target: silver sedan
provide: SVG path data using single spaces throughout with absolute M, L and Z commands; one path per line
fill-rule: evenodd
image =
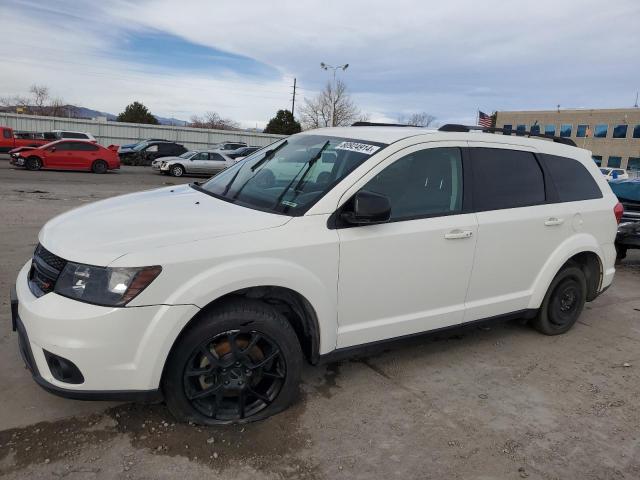
M 160 158 L 153 162 L 152 167 L 159 170 L 161 173 L 179 177 L 185 174 L 202 175 L 213 175 L 227 168 L 235 163 L 235 161 L 219 151 L 189 151 L 177 157 L 166 157 Z

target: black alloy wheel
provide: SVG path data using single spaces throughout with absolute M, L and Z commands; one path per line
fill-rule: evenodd
M 108 171 L 108 167 L 107 163 L 103 160 L 96 160 L 92 165 L 92 169 L 93 173 L 99 174 L 103 174 L 107 172 Z
M 202 415 L 217 420 L 225 421 L 242 420 L 258 413 L 268 407 L 280 393 L 286 377 L 286 364 L 279 348 L 275 342 L 264 334 L 253 331 L 243 333 L 235 330 L 221 333 L 206 341 L 193 352 L 184 372 L 183 385 L 186 396 L 192 404 Z
M 283 410 L 293 403 L 297 397 L 302 368 L 303 355 L 295 332 L 285 316 L 272 306 L 257 300 L 241 298 L 227 301 L 203 311 L 181 335 L 174 346 L 166 364 L 162 382 L 162 389 L 169 409 L 178 420 L 210 425 L 245 423 L 266 418 Z
M 33 156 L 26 158 L 25 165 L 28 170 L 34 171 L 38 170 L 42 167 L 42 163 L 39 157 Z

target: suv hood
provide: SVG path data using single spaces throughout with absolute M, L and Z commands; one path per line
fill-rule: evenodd
M 39 236 L 40 243 L 51 252 L 67 260 L 102 266 L 108 265 L 120 256 L 137 251 L 219 237 L 278 227 L 288 222 L 290 217 L 254 210 L 223 201 L 198 191 L 186 185 L 181 185 L 125 195 L 101 201 L 69 211 L 49 221 L 41 230 Z

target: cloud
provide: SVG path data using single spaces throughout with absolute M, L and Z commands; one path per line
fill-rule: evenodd
M 317 0 L 286 0 L 275 2 L 212 0 L 181 1 L 165 0 L 120 1 L 112 2 L 60 2 L 52 12 L 21 1 L 0 9 L 12 55 L 0 54 L 9 73 L 0 77 L 0 92 L 21 93 L 32 83 L 46 83 L 60 95 L 79 104 L 117 113 L 129 100 L 142 99 L 157 115 L 183 117 L 213 109 L 248 126 L 261 125 L 279 108 L 289 107 L 292 78 L 297 77 L 301 96 L 314 94 L 330 77 L 319 68 L 320 61 L 351 64 L 347 71 L 341 73 L 361 107 L 375 119 L 391 120 L 411 111 L 428 111 L 443 121 L 473 121 L 477 110 L 548 108 L 580 106 L 607 107 L 631 105 L 635 94 L 640 68 L 631 55 L 639 41 L 640 4 L 635 0 L 620 0 L 612 4 L 594 0 L 518 2 L 458 0 L 439 2 L 398 0 L 394 2 Z M 141 49 L 140 38 L 175 38 L 187 44 L 211 49 L 213 70 L 188 68 L 181 62 L 158 64 L 158 53 L 177 58 L 177 53 L 158 42 L 158 52 Z M 229 58 L 246 59 L 234 63 Z

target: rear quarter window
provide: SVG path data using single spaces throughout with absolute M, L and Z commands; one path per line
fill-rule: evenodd
M 469 148 L 473 173 L 473 202 L 475 211 L 486 211 L 530 206 L 542 204 L 546 201 L 544 176 L 536 157 L 530 152 L 506 149 L 482 148 Z
M 576 160 L 571 158 L 547 154 L 542 155 L 556 189 L 560 202 L 567 202 L 602 198 L 602 193 L 595 180 L 583 164 Z

